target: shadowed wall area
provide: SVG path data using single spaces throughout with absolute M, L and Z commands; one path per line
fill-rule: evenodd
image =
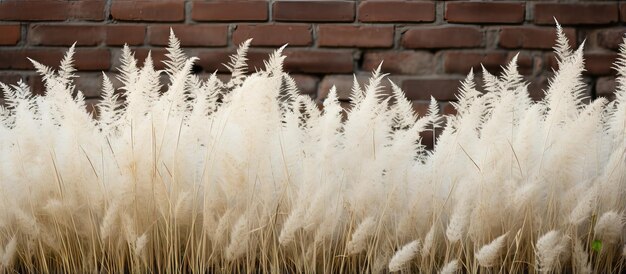
M 77 42 L 76 65 L 80 72 L 77 85 L 93 103 L 98 99 L 102 77 L 100 71 L 114 72 L 119 65 L 121 46 L 127 42 L 141 61 L 151 49 L 157 67 L 161 69 L 170 26 L 174 30 L 188 54 L 200 58 L 193 70 L 204 76 L 217 70 L 227 78 L 225 64 L 240 42 L 254 37 L 249 55 L 249 67 L 262 67 L 262 62 L 273 49 L 287 43 L 285 69 L 295 77 L 302 91 L 322 102 L 332 84 L 338 85 L 340 100 L 347 102 L 353 73 L 362 80 L 384 59 L 383 70 L 404 89 L 417 112 L 424 115 L 431 95 L 441 102 L 442 113 L 455 112 L 448 102 L 454 100 L 459 81 L 472 68 L 480 73 L 480 62 L 492 73 L 498 73 L 503 65 L 518 51 L 520 71 L 526 76 L 533 98 L 541 98 L 550 72 L 556 65 L 551 49 L 555 39 L 554 16 L 562 24 L 570 41 L 580 44 L 585 39 L 586 79 L 591 97 L 610 96 L 614 88 L 614 71 L 610 69 L 624 30 L 623 23 L 626 19 L 626 3 L 607 1 L 579 2 L 544 1 L 536 2 L 507 1 L 487 2 L 462 1 L 446 2 L 416 1 L 268 1 L 116 0 L 0 0 L 0 82 L 13 83 L 23 78 L 38 92 L 44 90 L 39 77 L 34 72 L 29 57 L 51 66 L 57 66 L 63 53 L 72 43 Z

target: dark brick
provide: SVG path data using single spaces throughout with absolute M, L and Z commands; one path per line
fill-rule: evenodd
M 525 3 L 521 2 L 451 2 L 446 3 L 445 12 L 445 18 L 448 22 L 469 23 L 520 23 L 524 21 L 525 13 Z
M 614 77 L 601 77 L 596 80 L 595 90 L 596 94 L 596 96 L 600 97 L 604 97 L 608 99 L 613 100 L 615 97 L 616 84 L 615 79 Z
M 508 65 L 514 54 L 507 52 L 475 52 L 454 51 L 444 53 L 444 71 L 448 73 L 467 74 L 473 68 L 476 73 L 482 70 L 481 63 L 491 74 L 498 74 L 502 71 L 502 67 Z M 531 56 L 524 54 L 520 54 L 518 58 L 518 69 L 521 74 L 532 74 L 533 70 L 533 60 Z
M 354 26 L 332 25 L 320 25 L 318 28 L 318 45 L 326 47 L 377 47 L 381 48 L 393 46 L 394 36 L 394 28 L 391 26 L 380 27 L 370 26 Z
M 180 41 L 182 46 L 223 46 L 227 45 L 227 39 L 228 27 L 225 25 L 176 25 L 171 27 L 175 35 Z M 170 26 L 160 25 L 153 25 L 148 26 L 149 42 L 152 45 L 164 46 L 168 44 L 170 32 Z
M 598 34 L 598 44 L 604 48 L 615 49 L 619 49 L 619 45 L 623 42 L 624 36 L 626 32 L 626 28 L 613 28 L 609 29 L 601 30 Z
M 403 89 L 406 93 L 408 99 L 413 100 L 430 100 L 431 96 L 440 101 L 447 101 L 456 100 L 455 94 L 456 94 L 460 85 L 461 78 L 454 79 L 444 78 L 425 78 L 423 79 L 412 79 L 404 80 L 402 86 Z
M 99 44 L 103 40 L 104 34 L 104 29 L 102 26 L 92 25 L 32 25 L 28 33 L 28 40 L 30 44 L 35 45 L 62 46 L 67 46 L 72 45 L 75 41 L 78 46 L 94 46 Z
M 184 1 L 176 0 L 162 0 L 158 1 L 140 0 L 113 0 L 111 8 L 111 14 L 114 19 L 130 21 L 159 21 L 170 22 L 183 21 L 185 16 L 184 7 Z
M 251 1 L 231 0 L 225 1 L 221 0 L 208 2 L 202 1 L 194 1 L 192 4 L 192 19 L 196 21 L 268 21 L 268 1 Z
M 233 34 L 233 42 L 238 44 L 250 38 L 253 38 L 252 43 L 253 46 L 281 46 L 285 44 L 289 44 L 289 46 L 308 46 L 312 44 L 312 37 L 310 25 L 302 24 L 273 24 L 269 25 L 238 25 Z
M 402 37 L 402 45 L 406 48 L 464 48 L 479 47 L 482 43 L 483 35 L 480 29 L 473 27 L 445 26 L 443 27 L 417 27 L 411 28 L 404 33 Z
M 21 29 L 19 24 L 7 24 L 5 25 L 0 25 L 0 33 L 3 35 L 0 35 L 0 45 L 15 45 L 20 41 L 21 35 Z
M 107 45 L 112 45 L 117 46 L 126 44 L 131 45 L 141 45 L 144 43 L 146 32 L 146 27 L 141 25 L 107 25 L 105 33 L 105 41 Z
M 435 64 L 433 54 L 427 52 L 417 51 L 378 51 L 374 52 L 365 52 L 362 69 L 366 71 L 372 71 L 377 68 L 379 64 L 383 61 L 381 69 L 384 73 L 399 74 L 404 74 L 419 75 L 430 74 L 434 72 Z
M 104 9 L 106 0 L 89 0 L 67 1 L 35 0 L 5 0 L 0 2 L 0 20 L 40 21 L 62 21 L 67 19 L 100 21 L 104 20 L 105 14 Z
M 286 71 L 290 72 L 315 73 L 349 73 L 353 72 L 353 56 L 351 51 L 323 50 L 287 50 L 285 53 L 286 57 L 284 66 Z
M 65 53 L 65 50 L 57 49 L 19 49 L 17 50 L 4 50 L 0 51 L 0 69 L 33 70 L 33 65 L 27 58 L 29 57 L 45 65 L 57 68 Z M 110 52 L 105 49 L 77 49 L 74 58 L 75 67 L 80 70 L 108 70 L 110 67 Z
M 319 22 L 350 22 L 354 21 L 355 15 L 355 5 L 354 1 L 335 1 L 331 0 L 321 1 L 302 1 L 288 0 L 282 1 L 281 0 L 273 2 L 273 19 L 277 21 L 296 21 Z
M 534 10 L 534 22 L 538 24 L 554 24 L 554 18 L 556 18 L 560 24 L 566 25 L 595 24 L 606 24 L 613 23 L 618 21 L 618 8 L 617 3 L 535 3 Z
M 556 29 L 551 27 L 503 27 L 500 33 L 499 40 L 499 46 L 505 48 L 517 48 L 540 49 L 550 49 L 556 44 Z M 571 46 L 575 48 L 576 36 L 575 29 L 566 28 L 564 31 L 569 40 Z
M 435 2 L 419 2 L 397 1 L 364 1 L 359 4 L 359 21 L 364 22 L 431 22 L 435 20 Z

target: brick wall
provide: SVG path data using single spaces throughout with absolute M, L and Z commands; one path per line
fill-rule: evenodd
M 57 65 L 67 47 L 77 41 L 76 67 L 80 70 L 77 86 L 92 100 L 98 99 L 101 76 L 100 71 L 115 72 L 121 47 L 126 42 L 135 50 L 137 58 L 145 58 L 149 49 L 161 67 L 169 27 L 173 28 L 188 53 L 201 58 L 194 69 L 198 73 L 227 72 L 222 65 L 240 42 L 250 37 L 255 38 L 249 55 L 251 67 L 260 67 L 264 58 L 276 47 L 289 43 L 285 68 L 293 74 L 303 91 L 321 101 L 333 83 L 341 90 L 340 97 L 346 101 L 354 72 L 361 80 L 384 59 L 383 70 L 390 73 L 395 81 L 403 87 L 418 112 L 425 113 L 427 101 L 432 95 L 442 102 L 442 111 L 448 113 L 454 111 L 447 101 L 453 100 L 458 83 L 472 67 L 477 69 L 482 62 L 491 72 L 497 72 L 515 53 L 520 52 L 520 70 L 527 78 L 534 98 L 540 98 L 549 73 L 556 64 L 551 53 L 555 37 L 553 15 L 561 22 L 571 40 L 579 43 L 586 39 L 586 76 L 590 96 L 609 96 L 614 86 L 614 74 L 610 67 L 616 56 L 619 41 L 626 30 L 622 25 L 626 18 L 626 3 L 605 1 L 581 2 L 542 1 L 538 2 L 503 1 L 485 2 L 465 1 L 443 2 L 415 1 L 305 1 L 265 0 L 241 1 L 143 0 L 1 0 L 0 5 L 0 82 L 15 82 L 20 77 L 27 80 L 40 93 L 42 86 L 26 56 L 48 65 Z

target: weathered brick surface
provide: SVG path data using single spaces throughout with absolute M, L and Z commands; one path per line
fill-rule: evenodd
M 108 45 L 117 46 L 126 44 L 131 45 L 140 45 L 144 43 L 146 32 L 146 27 L 142 25 L 115 24 L 106 26 L 105 31 L 105 43 Z
M 376 1 L 364 1 L 359 4 L 358 11 L 359 13 L 358 20 L 362 22 L 431 22 L 435 20 L 435 2 L 421 2 L 378 0 Z
M 224 25 L 212 25 L 176 25 L 172 26 L 156 25 L 152 25 L 148 27 L 149 43 L 152 45 L 163 46 L 168 44 L 170 32 L 170 26 L 181 42 L 181 45 L 186 46 L 223 46 L 227 45 L 228 26 Z
M 166 21 L 168 22 L 183 21 L 185 16 L 184 7 L 184 1 L 176 0 L 160 0 L 156 1 L 152 0 L 113 0 L 111 8 L 111 14 L 114 19 L 132 21 Z
M 616 86 L 615 78 L 613 77 L 600 77 L 597 81 L 595 87 L 595 91 L 597 96 L 600 97 L 604 97 L 608 99 L 614 99 L 614 93 Z
M 46 0 L 5 0 L 0 2 L 0 20 L 36 21 L 61 21 L 71 19 L 101 21 L 105 19 L 105 0 L 86 0 L 68 1 Z
M 520 23 L 524 21 L 525 13 L 525 2 L 464 2 L 450 2 L 446 3 L 445 16 L 446 21 L 457 23 Z
M 626 33 L 626 28 L 613 28 L 609 29 L 601 30 L 598 34 L 597 38 L 598 40 L 598 44 L 602 47 L 610 49 L 618 49 L 620 44 L 623 42 L 624 36 Z
M 598 3 L 534 3 L 534 22 L 538 24 L 554 24 L 554 18 L 556 17 L 559 23 L 567 25 L 580 25 L 587 24 L 591 25 L 596 24 L 608 24 L 617 22 L 619 18 L 618 4 L 614 2 L 603 3 L 602 1 Z
M 104 27 L 100 25 L 43 25 L 37 24 L 31 26 L 28 33 L 28 39 L 30 44 L 34 45 L 57 46 L 67 46 L 72 45 L 75 41 L 77 46 L 96 46 L 103 40 L 104 34 Z
M 20 41 L 21 35 L 21 28 L 19 24 L 8 24 L 4 25 L 0 25 L 0 45 L 15 45 Z
M 402 46 L 406 48 L 468 48 L 481 46 L 483 38 L 483 35 L 480 29 L 476 27 L 446 26 L 442 27 L 414 27 L 407 30 L 402 37 Z
M 286 70 L 295 72 L 310 73 L 351 73 L 353 70 L 354 59 L 351 51 L 323 50 L 289 50 L 284 53 L 286 57 L 284 66 Z
M 355 16 L 355 1 L 335 1 L 331 0 L 323 1 L 281 0 L 278 0 L 273 3 L 273 20 L 278 21 L 295 21 L 328 22 L 350 22 L 354 20 Z
M 412 79 L 404 81 L 402 87 L 405 92 L 407 97 L 412 100 L 430 100 L 431 95 L 438 100 L 445 101 L 456 100 L 455 95 L 460 85 L 461 78 L 425 78 L 423 79 Z
M 556 64 L 552 50 L 556 36 L 553 15 L 563 26 L 573 48 L 586 39 L 584 79 L 589 83 L 588 93 L 591 97 L 602 96 L 612 98 L 615 72 L 611 67 L 626 33 L 626 3 L 614 1 L 559 1 L 555 0 L 527 1 L 510 0 L 500 1 L 325 0 L 0 0 L 0 81 L 12 83 L 22 78 L 32 84 L 40 81 L 26 57 L 30 57 L 56 68 L 67 47 L 77 42 L 76 65 L 81 72 L 77 84 L 90 99 L 99 97 L 100 71 L 108 73 L 116 86 L 115 74 L 123 44 L 131 45 L 140 66 L 150 51 L 156 69 L 163 69 L 170 26 L 174 30 L 188 56 L 199 56 L 193 71 L 204 79 L 216 70 L 220 79 L 227 81 L 230 76 L 224 64 L 236 50 L 238 44 L 249 38 L 254 38 L 248 57 L 249 72 L 265 68 L 263 62 L 276 47 L 288 44 L 284 68 L 294 76 L 302 91 L 321 104 L 333 82 L 339 87 L 343 107 L 349 108 L 346 95 L 351 86 L 354 73 L 362 84 L 383 60 L 382 71 L 390 74 L 395 83 L 405 89 L 417 112 L 423 112 L 431 95 L 443 101 L 454 100 L 459 81 L 473 68 L 476 73 L 479 87 L 481 64 L 492 73 L 499 74 L 512 57 L 519 52 L 518 67 L 527 80 L 532 99 L 540 99 Z M 440 107 L 445 115 L 454 111 L 450 104 L 442 102 Z M 422 136 L 426 142 L 433 142 L 431 134 Z M 385 92 L 390 92 L 385 80 Z
M 382 71 L 393 75 L 397 74 L 422 75 L 434 73 L 435 61 L 434 55 L 428 52 L 422 51 L 373 51 L 371 52 L 366 52 L 363 59 L 362 69 L 366 71 L 372 71 L 378 67 L 382 63 Z
M 334 25 L 322 25 L 318 27 L 318 45 L 325 47 L 376 47 L 387 48 L 393 46 L 394 38 L 394 31 L 393 27 L 389 26 L 380 27 L 376 26 L 356 26 Z
M 234 43 L 238 44 L 252 37 L 252 46 L 281 46 L 285 44 L 289 44 L 289 46 L 309 46 L 313 43 L 311 26 L 306 24 L 283 24 L 259 25 L 239 24 L 233 33 L 232 38 Z
M 193 20 L 198 21 L 267 21 L 269 14 L 268 1 L 264 1 L 224 0 L 207 2 L 205 1 L 194 1 L 192 4 L 192 11 L 191 16 Z
M 500 32 L 499 37 L 499 46 L 503 48 L 514 48 L 537 49 L 550 49 L 554 46 L 556 38 L 556 29 L 552 27 L 503 27 Z M 567 27 L 564 31 L 569 40 L 572 47 L 576 46 L 576 35 L 575 30 Z
M 467 74 L 472 68 L 475 72 L 479 72 L 482 70 L 481 63 L 491 74 L 498 74 L 502 71 L 502 67 L 510 62 L 514 54 L 505 51 L 493 52 L 458 51 L 452 51 L 444 53 L 444 71 L 448 73 L 463 74 Z M 523 74 L 528 75 L 533 73 L 533 58 L 528 55 L 524 54 L 518 56 L 518 70 Z
M 30 58 L 39 62 L 45 65 L 57 67 L 64 55 L 64 50 L 38 49 L 18 49 L 14 50 L 0 50 L 0 69 L 29 70 L 34 70 L 32 63 L 26 58 Z M 108 50 L 100 49 L 77 49 L 74 58 L 75 67 L 80 70 L 108 70 L 110 67 L 110 53 Z

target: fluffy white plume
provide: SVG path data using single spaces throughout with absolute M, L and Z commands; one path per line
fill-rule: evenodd
M 402 270 L 410 261 L 416 257 L 419 251 L 420 247 L 420 240 L 415 240 L 405 245 L 399 250 L 396 252 L 390 261 L 389 266 L 389 270 L 393 272 L 396 271 Z
M 486 267 L 490 267 L 498 264 L 498 261 L 503 248 L 504 248 L 507 234 L 503 234 L 492 241 L 489 244 L 482 246 L 476 254 L 476 258 L 480 266 Z
M 284 46 L 273 53 L 263 68 L 247 69 L 246 58 L 250 40 L 242 43 L 227 65 L 233 76 L 224 84 L 217 75 L 194 75 L 192 68 L 197 58 L 188 56 L 172 32 L 169 39 L 164 70 L 157 70 L 150 54 L 140 63 L 128 45 L 122 48 L 117 87 L 104 73 L 97 118 L 85 110 L 84 95 L 75 89 L 74 47 L 70 48 L 57 69 L 32 61 L 46 88 L 44 95 L 32 95 L 26 82 L 0 84 L 5 104 L 0 109 L 0 236 L 2 265 L 9 272 L 197 272 L 277 272 L 360 273 L 407 267 L 424 273 L 465 271 L 475 272 L 479 267 L 501 265 L 501 271 L 533 272 L 536 265 L 541 271 L 625 271 L 621 258 L 626 207 L 626 46 L 622 46 L 615 66 L 617 86 L 616 100 L 597 99 L 585 104 L 584 57 L 582 45 L 574 51 L 559 25 L 555 49 L 559 66 L 551 78 L 544 100 L 530 101 L 526 83 L 517 68 L 515 55 L 498 76 L 482 70 L 483 83 L 477 84 L 472 70 L 462 83 L 454 106 L 459 114 L 442 117 L 438 101 L 431 99 L 428 114 L 418 118 L 400 84 L 391 83 L 391 94 L 384 92 L 385 75 L 379 65 L 365 86 L 354 80 L 349 103 L 338 98 L 346 92 L 333 87 L 323 102 L 300 93 L 293 78 L 283 71 Z M 420 136 L 427 131 L 434 131 L 434 150 L 426 150 Z M 500 236 L 503 231 L 517 232 Z

